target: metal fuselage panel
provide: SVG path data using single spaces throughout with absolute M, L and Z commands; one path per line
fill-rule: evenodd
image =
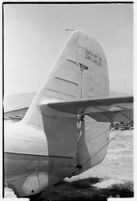
M 64 151 L 67 144 L 62 144 L 62 147 L 59 147 L 59 154 L 50 155 L 49 152 L 50 150 L 52 154 L 51 146 L 54 151 L 54 140 L 58 141 L 57 136 L 58 136 L 58 132 L 54 139 L 52 134 L 50 139 L 48 135 L 49 144 L 47 141 L 47 138 L 45 134 L 42 130 L 26 126 L 20 123 L 10 124 L 6 126 L 5 135 L 5 152 L 4 157 L 5 165 L 4 163 L 5 173 L 5 183 L 12 187 L 16 193 L 20 196 L 24 196 L 38 193 L 49 186 L 53 185 L 61 180 L 65 177 L 74 175 L 76 171 L 76 164 L 85 164 L 81 172 L 83 172 L 88 169 L 96 165 L 101 162 L 104 158 L 106 154 L 107 150 L 107 146 L 96 155 L 96 152 L 107 143 L 108 133 L 105 128 L 109 127 L 105 124 L 99 123 L 95 121 L 89 117 L 85 117 L 85 124 L 83 128 L 85 131 L 82 136 L 78 139 L 79 136 L 77 136 L 77 140 L 76 147 L 72 147 L 72 153 L 68 153 L 64 156 Z M 71 130 L 66 130 L 66 134 L 68 135 Z M 74 154 L 75 158 L 71 156 Z M 74 135 L 78 135 L 75 132 Z M 88 163 L 86 164 L 86 160 Z M 74 128 L 71 129 L 74 130 Z M 95 154 L 93 158 L 92 157 Z
M 4 154 L 4 167 L 5 183 L 13 188 L 16 193 L 21 196 L 33 194 L 40 192 L 41 190 L 54 184 L 59 181 L 66 176 L 70 176 L 74 172 L 75 166 L 73 157 L 61 156 L 57 154 L 55 155 L 49 155 L 48 150 L 47 139 L 45 134 L 42 130 L 23 125 L 22 123 L 11 123 L 13 124 L 8 123 L 5 127 L 5 132 L 4 139 L 5 137 Z

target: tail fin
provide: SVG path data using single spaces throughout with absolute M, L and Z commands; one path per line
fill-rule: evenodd
M 74 31 L 68 39 L 65 45 L 58 58 L 53 66 L 53 69 L 48 79 L 36 95 L 30 107 L 25 116 L 23 121 L 27 123 L 39 126 L 43 126 L 42 120 L 41 113 L 39 105 L 47 102 L 68 101 L 84 99 L 90 99 L 95 98 L 106 97 L 109 95 L 108 72 L 106 59 L 103 51 L 101 47 L 98 42 L 85 32 L 81 31 Z

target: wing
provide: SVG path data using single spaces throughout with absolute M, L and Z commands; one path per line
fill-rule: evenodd
M 35 94 L 36 93 L 32 92 L 30 93 L 25 93 L 9 95 L 4 97 L 4 120 L 19 121 L 22 119 L 23 119 L 24 116 L 27 111 L 29 106 L 32 101 L 33 98 Z
M 126 121 L 124 122 L 132 121 L 133 119 L 133 96 L 128 96 L 128 97 L 108 98 L 99 99 L 85 100 L 76 101 L 66 102 L 48 103 L 47 105 L 51 108 L 56 110 L 59 111 L 76 115 L 88 115 L 94 119 L 99 122 L 113 122 Z M 42 105 L 42 110 L 44 109 L 44 105 Z

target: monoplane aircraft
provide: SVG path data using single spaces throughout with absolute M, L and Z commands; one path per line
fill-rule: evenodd
M 4 168 L 5 184 L 14 190 L 15 193 L 20 197 L 36 194 L 55 184 L 64 178 L 79 174 L 99 164 L 103 160 L 106 155 L 109 141 L 109 127 L 111 122 L 130 121 L 133 119 L 133 96 L 121 97 L 109 97 L 109 85 L 107 61 L 103 50 L 99 43 L 87 33 L 83 31 L 74 31 L 67 40 L 55 63 L 52 68 L 48 78 L 35 96 L 27 112 L 22 120 L 16 123 L 6 122 L 4 126 Z

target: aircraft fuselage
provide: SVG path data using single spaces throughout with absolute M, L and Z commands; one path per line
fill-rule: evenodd
M 17 194 L 21 196 L 29 195 L 38 193 L 45 188 L 50 186 L 56 183 L 66 176 L 72 175 L 75 169 L 74 165 L 74 161 L 72 157 L 66 157 L 50 155 L 48 153 L 47 140 L 44 132 L 40 129 L 36 129 L 29 126 L 25 126 L 20 123 L 8 123 L 5 127 L 5 147 L 4 145 L 5 151 L 4 155 L 5 163 L 5 183 L 12 187 Z M 57 165 L 54 164 L 58 164 L 58 168 L 56 168 Z M 68 169 L 68 165 L 70 166 Z

